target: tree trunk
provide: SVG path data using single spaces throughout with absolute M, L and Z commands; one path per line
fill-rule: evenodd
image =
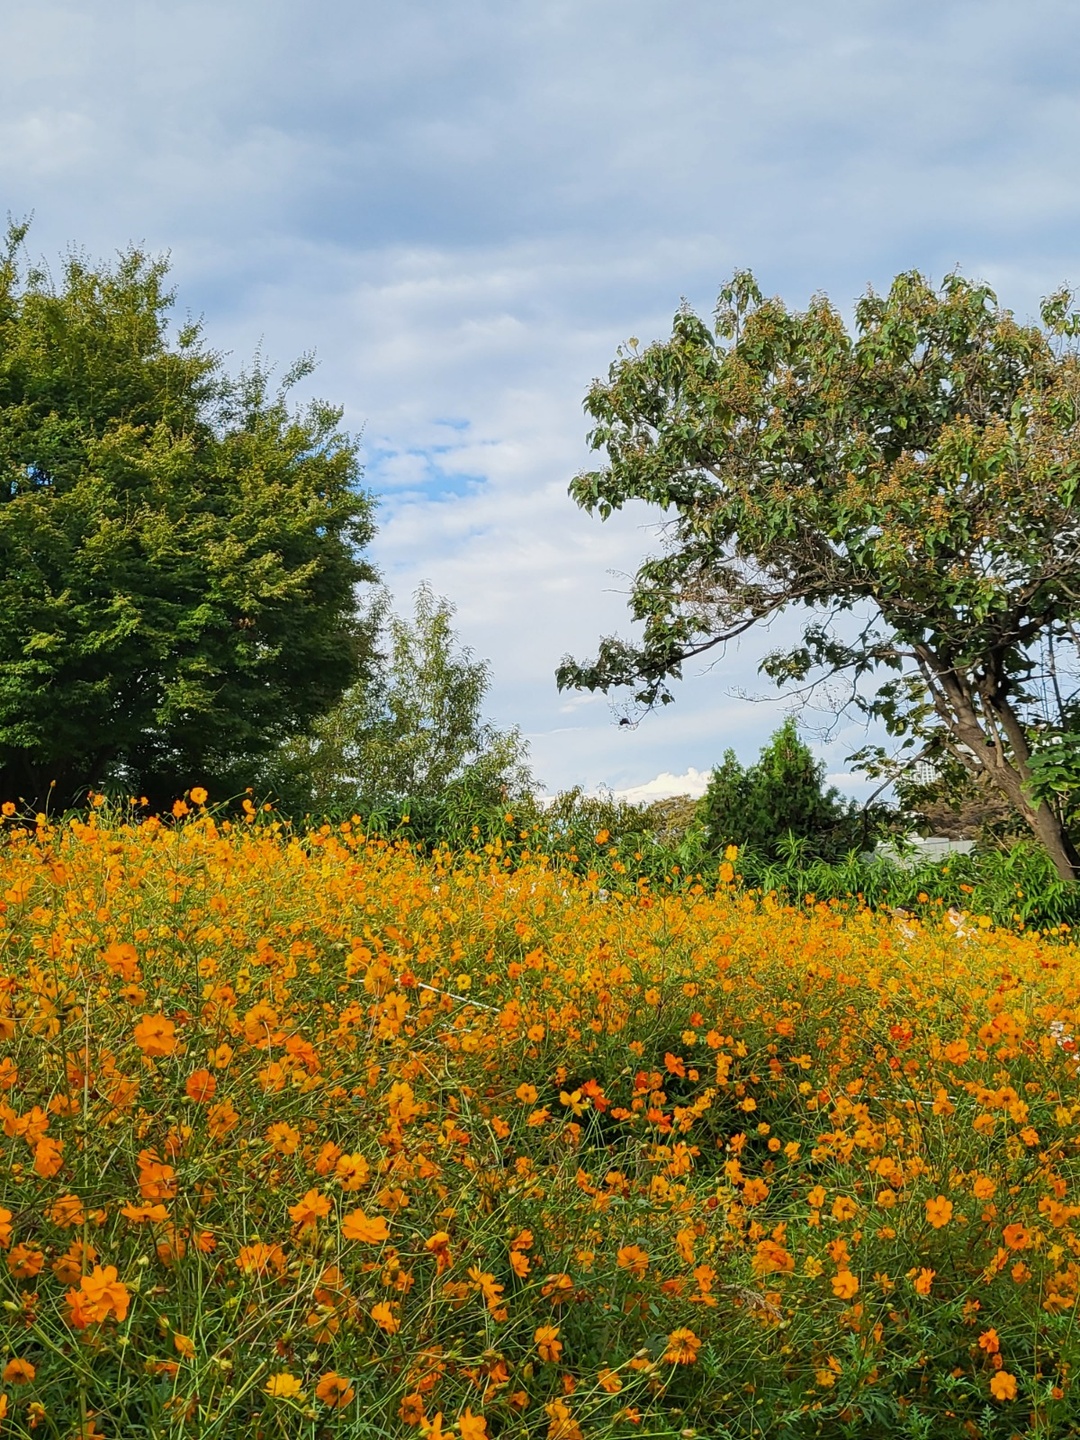
M 1049 806 L 1044 803 L 1040 806 L 1032 827 L 1052 860 L 1059 875 L 1064 881 L 1074 881 L 1080 878 L 1080 856 L 1060 822 Z
M 953 739 L 953 752 L 969 771 L 987 777 L 1042 844 L 1062 881 L 1074 882 L 1080 879 L 1080 856 L 1057 815 L 1045 801 L 1033 803 L 1025 787 L 1031 777 L 1029 765 L 1030 751 L 1022 724 L 1008 700 L 1003 679 L 988 673 L 976 690 L 959 671 L 925 646 L 918 646 L 915 651 L 936 710 Z

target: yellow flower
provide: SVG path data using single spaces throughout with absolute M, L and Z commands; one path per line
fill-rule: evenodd
M 280 1372 L 270 1377 L 264 1388 L 266 1393 L 271 1397 L 277 1399 L 299 1399 L 303 1393 L 302 1383 L 300 1379 L 288 1372 Z

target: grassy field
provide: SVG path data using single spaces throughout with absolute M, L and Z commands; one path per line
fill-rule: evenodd
M 233 825 L 204 811 L 199 791 L 176 823 L 126 821 L 107 807 L 55 825 L 6 816 L 0 844 L 0 1245 L 0 1433 L 41 1437 L 548 1437 L 1060 1437 L 1075 1433 L 1080 1199 L 1079 957 L 1063 937 L 1007 934 L 968 918 L 961 931 L 811 904 L 796 910 L 740 895 L 726 861 L 713 889 L 609 894 L 514 843 L 433 858 L 340 825 L 299 839 L 254 809 Z

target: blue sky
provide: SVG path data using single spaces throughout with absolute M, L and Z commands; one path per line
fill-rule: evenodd
M 170 253 L 181 307 L 203 315 L 209 339 L 239 366 L 259 346 L 282 367 L 310 348 L 320 361 L 311 389 L 345 406 L 348 426 L 364 433 L 368 485 L 382 497 L 376 558 L 402 606 L 423 578 L 456 603 L 461 636 L 493 664 L 492 717 L 522 725 L 546 785 L 631 788 L 709 768 L 729 745 L 748 759 L 784 713 L 754 670 L 777 634 L 755 638 L 682 685 L 677 702 L 632 731 L 617 730 L 603 698 L 557 695 L 552 673 L 563 653 L 589 654 L 600 634 L 621 628 L 626 577 L 655 542 L 644 509 L 602 524 L 575 511 L 565 486 L 587 457 L 581 398 L 625 338 L 662 336 L 682 296 L 705 312 L 735 266 L 754 268 L 764 288 L 797 304 L 823 289 L 845 308 L 866 287 L 913 266 L 937 276 L 956 265 L 995 284 L 1003 302 L 1028 317 L 1042 294 L 1080 276 L 1080 7 L 1065 1 L 775 0 L 768 6 L 724 0 L 400 0 L 393 6 L 361 0 L 169 0 L 33 0 L 0 17 L 0 201 L 16 218 L 34 212 L 30 249 L 49 258 L 73 243 L 104 256 L 134 240 Z M 862 732 L 835 725 L 820 751 L 837 774 Z

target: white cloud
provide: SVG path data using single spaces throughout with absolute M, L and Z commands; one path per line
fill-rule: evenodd
M 655 800 L 686 795 L 696 799 L 704 795 L 709 783 L 710 774 L 691 767 L 684 773 L 678 776 L 666 771 L 641 785 L 613 791 L 616 798 L 634 803 L 649 803 Z

